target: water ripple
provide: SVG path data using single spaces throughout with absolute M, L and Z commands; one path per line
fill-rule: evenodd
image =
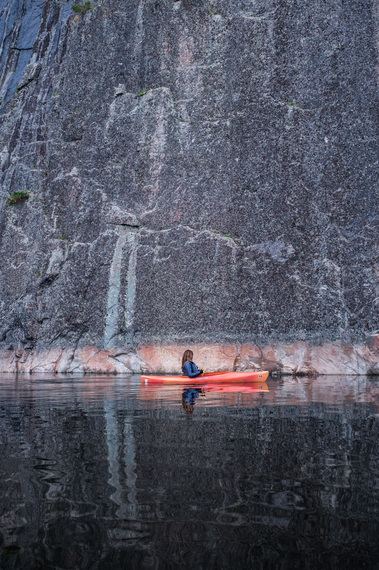
M 154 387 L 141 385 L 139 376 L 110 377 L 0 376 L 0 568 L 56 568 L 113 569 L 129 567 L 254 568 L 337 568 L 376 567 L 378 558 L 379 504 L 379 442 L 378 384 L 374 379 L 343 377 L 270 379 L 262 391 L 235 386 L 220 390 L 208 387 L 168 386 Z

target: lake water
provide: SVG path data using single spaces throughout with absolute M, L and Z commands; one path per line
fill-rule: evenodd
M 206 569 L 379 568 L 379 379 L 362 377 L 273 378 L 253 391 L 246 387 L 186 392 L 181 386 L 155 387 L 141 385 L 139 376 L 32 377 L 0 375 L 0 569 L 46 569 L 193 568 Z

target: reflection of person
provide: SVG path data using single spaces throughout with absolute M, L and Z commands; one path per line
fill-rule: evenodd
M 182 367 L 183 375 L 191 378 L 195 378 L 203 373 L 203 370 L 197 368 L 196 364 L 192 361 L 193 357 L 193 352 L 190 350 L 186 350 L 183 355 L 182 360 Z
M 183 408 L 187 414 L 191 414 L 194 410 L 195 400 L 201 395 L 206 395 L 202 388 L 188 388 L 183 391 L 182 396 L 182 404 Z

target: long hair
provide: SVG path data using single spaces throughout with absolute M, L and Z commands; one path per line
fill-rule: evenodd
M 182 406 L 187 415 L 190 414 L 192 414 L 194 411 L 194 404 L 188 404 L 188 403 L 183 397 L 182 399 Z
M 186 350 L 183 355 L 182 360 L 182 370 L 186 362 L 192 361 L 193 357 L 193 352 L 190 350 Z

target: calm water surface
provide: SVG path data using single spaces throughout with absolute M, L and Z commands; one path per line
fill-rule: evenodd
M 362 377 L 321 377 L 317 379 L 271 379 L 253 391 L 247 387 L 185 391 L 182 386 L 154 387 L 141 385 L 140 377 L 19 377 L 2 375 L 0 379 L 0 569 L 32 569 L 205 568 L 278 568 L 379 568 L 379 380 Z

